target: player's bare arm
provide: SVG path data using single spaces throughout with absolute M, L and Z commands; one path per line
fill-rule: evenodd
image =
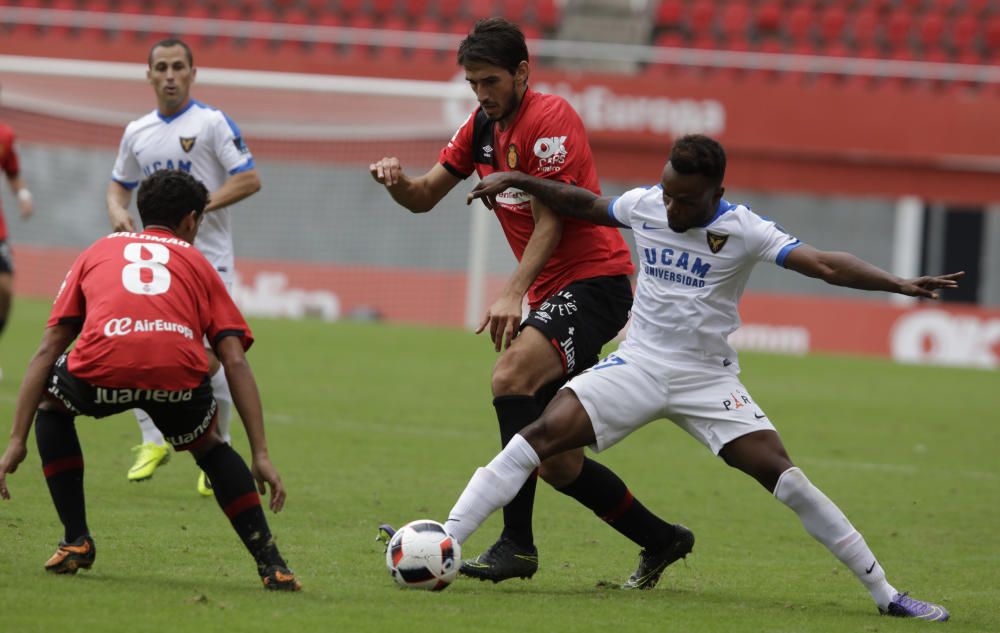
M 940 295 L 934 290 L 958 287 L 958 280 L 965 276 L 964 271 L 938 276 L 925 276 L 909 279 L 903 279 L 879 268 L 849 253 L 841 252 L 822 251 L 807 245 L 802 245 L 789 252 L 784 263 L 785 267 L 810 277 L 821 279 L 830 284 L 864 290 L 889 292 L 931 299 L 938 299 Z
M 134 222 L 128 211 L 128 207 L 131 201 L 132 193 L 127 189 L 117 182 L 112 180 L 109 183 L 107 188 L 106 197 L 109 219 L 114 232 L 134 231 Z
M 477 335 L 489 326 L 490 336 L 496 351 L 506 350 L 517 335 L 522 316 L 522 305 L 525 294 L 546 264 L 562 237 L 562 222 L 557 215 L 536 199 L 532 204 L 532 211 L 535 225 L 519 263 L 505 285 L 500 296 L 490 307 L 476 331 Z
M 215 352 L 224 368 L 236 408 L 243 422 L 251 448 L 252 458 L 251 471 L 262 495 L 267 493 L 265 483 L 270 485 L 271 491 L 269 506 L 273 512 L 279 512 L 284 505 L 286 493 L 279 475 L 269 458 L 265 434 L 261 401 L 257 385 L 240 340 L 234 336 L 224 336 L 216 345 Z
M 589 190 L 553 180 L 540 178 L 519 172 L 494 172 L 481 180 L 467 196 L 467 203 L 471 204 L 474 199 L 481 198 L 486 206 L 492 209 L 495 204 L 496 195 L 511 187 L 520 189 L 531 195 L 558 215 L 572 217 L 599 225 L 618 226 L 609 216 L 608 209 L 613 197 L 600 197 Z
M 210 193 L 210 197 L 205 212 L 213 211 L 230 206 L 252 195 L 261 189 L 261 182 L 257 169 L 250 170 L 231 175 L 218 190 Z
M 457 185 L 460 179 L 450 173 L 438 162 L 428 172 L 418 178 L 410 178 L 404 174 L 399 159 L 395 157 L 385 157 L 369 166 L 370 173 L 375 181 L 385 186 L 392 198 L 399 204 L 414 213 L 423 213 L 431 210 L 449 192 Z
M 43 397 L 46 382 L 55 362 L 76 337 L 79 330 L 78 325 L 56 325 L 46 329 L 39 347 L 30 361 L 19 390 L 9 444 L 0 460 L 0 498 L 9 499 L 10 495 L 5 480 L 6 474 L 14 472 L 27 455 L 26 443 L 36 410 Z
M 21 219 L 27 219 L 33 214 L 33 198 L 23 178 L 19 175 L 8 175 L 8 181 L 11 187 L 11 190 L 15 192 L 19 205 Z

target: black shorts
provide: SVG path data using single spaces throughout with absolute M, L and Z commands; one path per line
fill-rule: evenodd
M 537 309 L 532 310 L 522 323 L 521 328 L 531 326 L 541 331 L 550 341 L 560 356 L 566 377 L 572 376 L 594 365 L 598 360 L 602 347 L 617 335 L 628 321 L 633 299 L 631 284 L 627 275 L 586 278 L 570 283 L 545 300 Z
M 175 450 L 188 450 L 194 447 L 208 435 L 215 424 L 217 407 L 208 376 L 197 387 L 179 391 L 105 387 L 93 385 L 71 374 L 67 365 L 67 354 L 63 354 L 57 361 L 49 378 L 47 392 L 75 414 L 101 418 L 136 408 L 144 410 Z
M 12 255 L 10 247 L 6 241 L 0 240 L 0 273 L 14 274 L 14 267 Z

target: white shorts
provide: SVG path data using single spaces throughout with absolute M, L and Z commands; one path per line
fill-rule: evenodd
M 576 394 L 590 418 L 596 438 L 592 450 L 599 452 L 615 444 L 632 432 L 657 419 L 668 418 L 717 454 L 729 442 L 744 435 L 761 430 L 776 430 L 762 410 L 755 404 L 736 374 L 723 367 L 716 368 L 705 365 L 660 365 L 624 353 L 613 353 L 596 365 L 569 381 L 565 386 Z

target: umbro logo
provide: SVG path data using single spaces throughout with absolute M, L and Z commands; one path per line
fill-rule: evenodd
M 485 145 L 482 147 L 482 151 L 485 157 L 489 158 L 492 157 L 493 149 L 492 145 Z
M 662 227 L 650 225 L 648 223 L 644 221 L 642 225 L 642 228 L 646 230 L 656 230 L 664 228 Z

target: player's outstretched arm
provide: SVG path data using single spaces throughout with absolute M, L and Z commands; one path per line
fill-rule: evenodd
M 127 189 L 117 182 L 113 181 L 109 182 L 106 194 L 106 198 L 108 213 L 113 232 L 129 232 L 134 231 L 134 223 L 128 211 L 128 207 L 131 201 L 131 191 Z
M 478 198 L 483 200 L 487 207 L 494 208 L 496 195 L 511 187 L 519 189 L 531 195 L 554 212 L 560 215 L 572 217 L 599 225 L 618 226 L 609 215 L 608 209 L 613 197 L 600 197 L 586 189 L 553 180 L 540 178 L 513 171 L 511 172 L 495 172 L 482 179 L 467 196 L 467 204 Z
M 265 483 L 270 485 L 271 493 L 269 506 L 273 512 L 281 511 L 285 501 L 286 493 L 279 474 L 270 461 L 265 437 L 262 407 L 257 385 L 240 340 L 234 336 L 226 336 L 217 342 L 215 351 L 224 369 L 236 407 L 245 428 L 251 448 L 252 459 L 251 470 L 259 490 L 262 495 L 267 493 Z
M 409 178 L 404 174 L 399 159 L 395 157 L 385 157 L 369 165 L 370 173 L 374 180 L 384 186 L 397 203 L 414 213 L 423 213 L 429 211 L 449 192 L 456 186 L 460 179 L 449 172 L 439 163 L 435 164 L 425 175 L 415 178 Z
M 909 279 L 904 279 L 883 270 L 849 253 L 822 251 L 807 245 L 802 245 L 790 251 L 784 262 L 785 267 L 807 276 L 821 279 L 830 284 L 864 290 L 889 292 L 918 297 L 933 299 L 939 299 L 937 289 L 958 287 L 958 280 L 965 276 L 964 271 L 938 276 L 925 276 Z
M 14 472 L 27 455 L 26 443 L 36 410 L 43 396 L 46 383 L 56 361 L 75 338 L 79 330 L 77 325 L 56 325 L 45 329 L 40 346 L 30 361 L 19 390 L 15 407 L 14 420 L 8 445 L 0 460 L 0 498 L 9 499 L 10 495 L 6 482 L 6 474 Z
M 206 212 L 220 209 L 234 204 L 261 190 L 261 181 L 256 168 L 245 171 L 231 175 L 218 190 L 211 192 L 209 201 L 205 208 Z

